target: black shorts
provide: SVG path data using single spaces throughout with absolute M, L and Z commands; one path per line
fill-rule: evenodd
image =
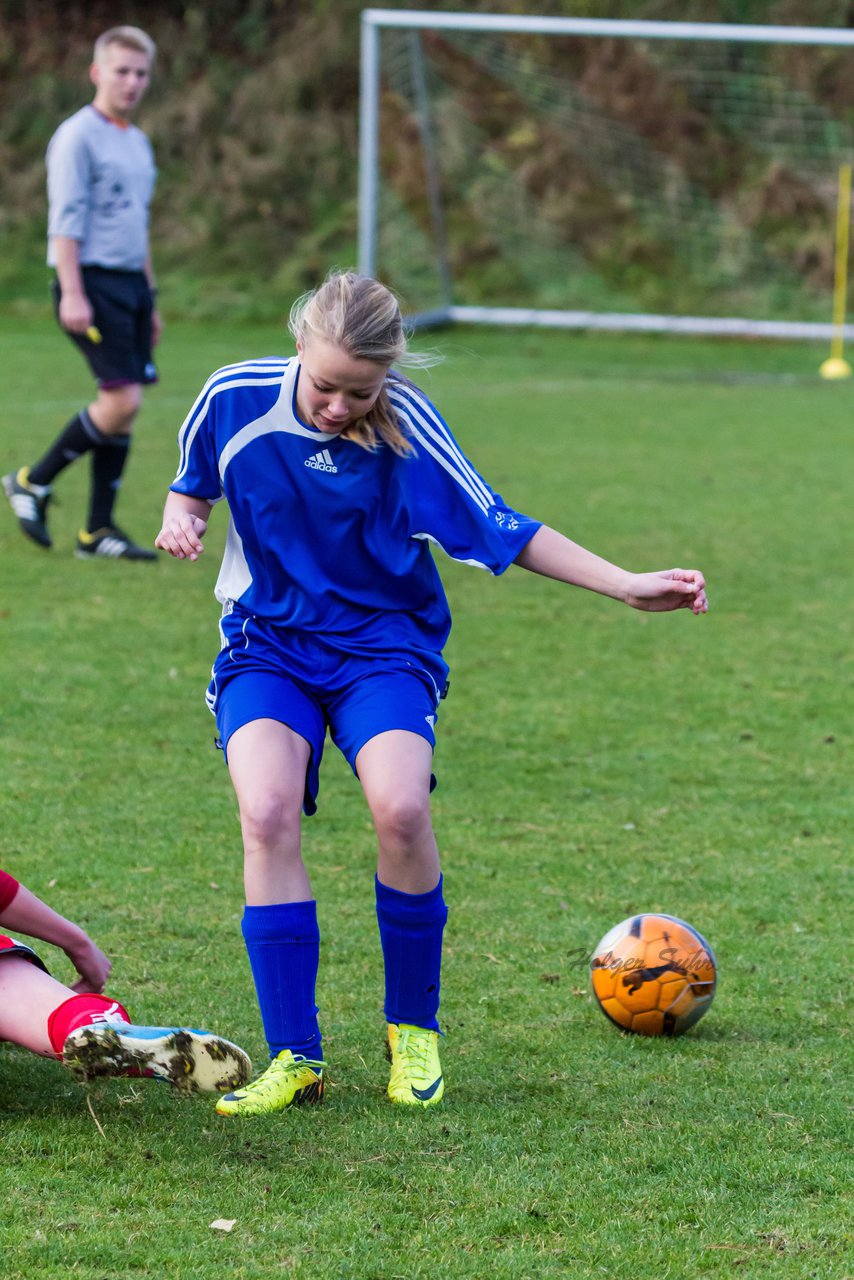
M 157 381 L 157 371 L 152 361 L 151 326 L 153 303 L 149 285 L 143 271 L 124 271 L 84 265 L 81 270 L 84 289 L 94 312 L 93 324 L 100 338 L 67 332 L 69 337 L 81 351 L 92 369 L 99 386 L 108 389 L 130 384 L 149 384 Z M 54 279 L 50 287 L 58 319 L 61 291 L 58 280 Z
M 4 956 L 18 955 L 23 957 L 46 972 L 49 972 L 46 966 L 31 947 L 8 936 L 0 934 L 0 960 Z

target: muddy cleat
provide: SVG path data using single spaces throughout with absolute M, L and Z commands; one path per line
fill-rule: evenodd
M 81 559 L 100 558 L 121 558 L 137 561 L 153 561 L 157 559 L 157 553 L 153 550 L 134 543 L 127 534 L 113 526 L 99 529 L 91 533 L 81 529 L 77 541 L 76 556 Z
M 29 483 L 29 468 L 23 467 L 15 473 L 10 473 L 2 477 L 2 485 L 13 512 L 17 518 L 22 532 L 33 541 L 42 547 L 49 548 L 53 545 L 46 523 L 46 510 L 52 494 L 51 486 L 36 486 Z
M 388 1054 L 391 1064 L 391 1073 L 388 1089 L 388 1097 L 395 1103 L 425 1107 L 437 1104 L 444 1094 L 444 1083 L 438 1051 L 439 1032 L 407 1024 L 387 1024 Z
M 244 1051 L 229 1041 L 203 1030 L 140 1026 L 115 1020 L 79 1027 L 70 1033 L 63 1047 L 63 1062 L 81 1081 L 97 1077 L 129 1076 L 154 1078 L 168 1081 L 179 1092 L 188 1094 L 198 1091 L 216 1092 L 244 1084 L 251 1074 L 251 1061 Z
M 229 1116 L 251 1116 L 276 1113 L 295 1105 L 318 1104 L 323 1099 L 325 1063 L 309 1059 L 284 1049 L 271 1062 L 261 1076 L 244 1087 L 226 1095 L 216 1105 L 217 1114 Z

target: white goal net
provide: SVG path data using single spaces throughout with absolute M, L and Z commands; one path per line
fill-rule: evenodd
M 417 319 L 825 337 L 831 333 L 838 170 L 854 155 L 854 32 L 842 30 L 367 10 L 363 13 L 360 184 L 360 270 L 378 275 L 398 291 Z

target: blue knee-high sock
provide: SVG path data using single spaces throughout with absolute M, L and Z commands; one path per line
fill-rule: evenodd
M 286 1048 L 315 1060 L 322 1060 L 321 1038 L 317 1018 L 315 987 L 318 968 L 320 939 L 315 900 L 310 901 L 245 907 L 242 927 L 271 1058 Z
M 441 877 L 434 890 L 420 894 L 407 894 L 384 885 L 376 878 L 376 906 L 385 970 L 385 1014 L 387 1022 L 410 1024 L 438 1031 L 437 1011 L 439 1006 L 442 938 L 447 916 Z

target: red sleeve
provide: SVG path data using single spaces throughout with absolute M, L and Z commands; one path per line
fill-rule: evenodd
M 11 903 L 15 897 L 19 887 L 19 882 L 14 878 L 0 869 L 0 912 L 6 909 Z

